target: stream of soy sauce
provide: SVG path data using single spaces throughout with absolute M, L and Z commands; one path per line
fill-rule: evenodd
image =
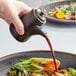
M 51 44 L 50 41 L 46 35 L 44 36 L 49 46 L 52 56 L 53 60 L 54 60 L 55 70 L 56 72 L 57 70 L 57 68 L 56 61 L 53 49 Z

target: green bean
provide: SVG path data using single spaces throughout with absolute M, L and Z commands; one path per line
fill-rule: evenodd
M 29 76 L 29 73 L 25 70 L 22 71 L 25 73 L 25 76 Z
M 40 70 L 43 70 L 44 68 L 35 64 L 32 64 L 30 65 Z
M 21 72 L 19 70 L 18 76 L 22 76 Z
M 25 62 L 27 60 L 23 59 L 20 59 L 20 62 Z
M 76 70 L 74 68 L 70 68 L 68 69 L 71 74 L 76 76 Z
M 14 67 L 10 68 L 13 70 L 16 70 L 16 68 Z

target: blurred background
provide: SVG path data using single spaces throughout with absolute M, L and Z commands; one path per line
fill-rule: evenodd
M 10 33 L 9 29 L 9 25 L 3 21 L 1 18 L 0 20 L 0 57 L 7 55 L 12 53 L 25 51 L 36 50 L 49 50 L 49 48 L 44 38 L 38 35 L 34 36 L 31 37 L 27 42 L 21 43 L 15 40 Z M 54 50 L 59 51 L 63 51 L 72 53 L 76 54 L 76 26 L 66 27 L 56 26 L 52 26 L 51 22 L 49 25 L 47 21 L 47 24 L 43 25 L 42 30 L 45 32 L 47 32 L 47 36 L 48 36 L 52 44 Z M 33 8 L 38 8 L 43 4 L 50 2 L 50 0 L 20 0 L 29 6 Z

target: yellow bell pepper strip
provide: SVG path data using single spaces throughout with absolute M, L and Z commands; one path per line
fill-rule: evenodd
M 64 17 L 64 12 L 60 11 L 61 12 L 56 13 L 57 18 L 59 19 L 63 19 Z

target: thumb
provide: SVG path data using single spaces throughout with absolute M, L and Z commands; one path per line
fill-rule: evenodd
M 20 16 L 15 16 L 12 21 L 12 23 L 13 23 L 15 27 L 17 32 L 18 32 L 19 35 L 23 35 L 24 33 L 24 26 L 22 22 L 19 17 Z

